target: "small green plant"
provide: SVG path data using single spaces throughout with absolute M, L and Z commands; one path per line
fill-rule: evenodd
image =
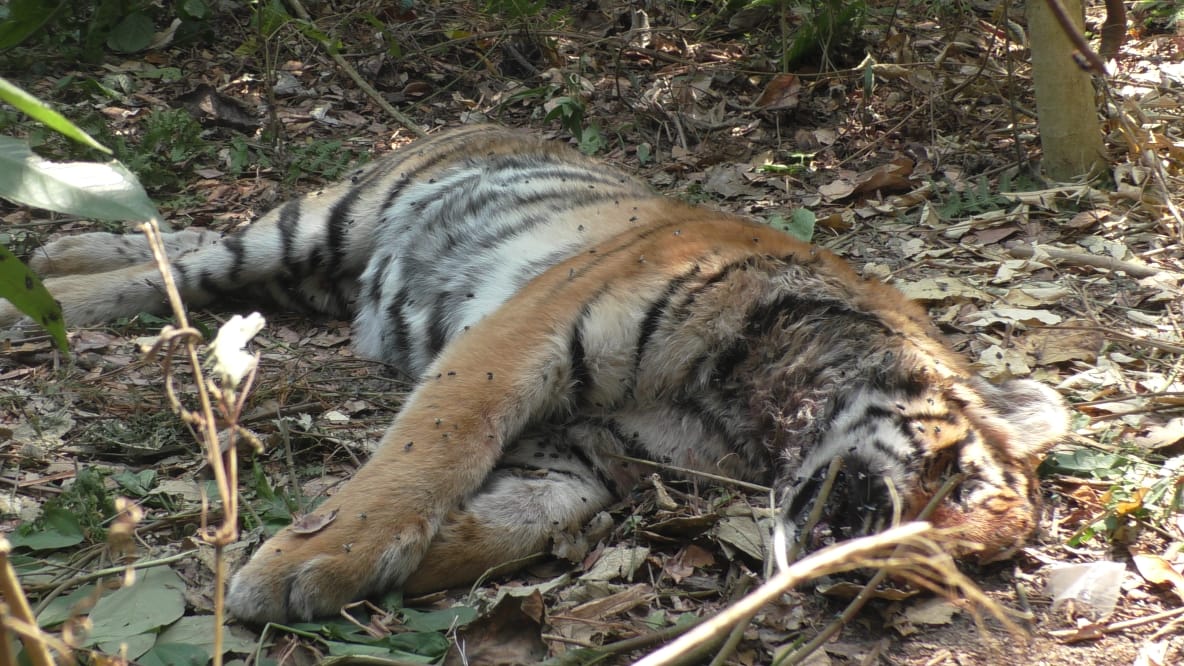
M 954 191 L 938 210 L 944 219 L 949 219 L 1009 208 L 1013 203 L 1010 198 L 1000 193 L 1005 192 L 1019 192 L 1032 191 L 1040 188 L 1041 184 L 1023 172 L 1017 175 L 1004 173 L 1000 176 L 997 191 L 992 191 L 986 176 L 979 176 L 972 185 L 960 192 Z
M 316 140 L 309 143 L 290 147 L 288 153 L 288 162 L 284 178 L 284 183 L 292 183 L 308 175 L 315 175 L 328 180 L 339 180 L 351 169 L 365 162 L 365 155 L 359 156 L 353 150 L 345 149 L 341 140 Z
M 132 145 L 120 138 L 114 143 L 116 155 L 135 172 L 148 188 L 178 187 L 187 176 L 187 172 L 195 160 L 212 157 L 216 148 L 202 138 L 202 126 L 184 109 L 167 109 L 151 113 L 146 120 L 139 143 Z
M 1098 480 L 1109 483 L 1110 487 L 1099 497 L 1101 508 L 1069 538 L 1068 545 L 1078 546 L 1102 537 L 1112 541 L 1125 541 L 1130 530 L 1144 523 L 1159 527 L 1167 524 L 1177 516 L 1184 505 L 1184 458 L 1178 457 L 1157 461 L 1148 461 L 1146 452 L 1129 450 L 1102 451 L 1085 447 L 1066 452 L 1053 452 L 1041 467 L 1041 473 L 1058 473 L 1073 477 Z
M 166 24 L 174 18 L 179 21 L 170 34 L 174 41 L 181 40 L 206 29 L 205 21 L 211 14 L 205 0 L 185 0 L 165 4 L 144 0 L 12 0 L 0 13 L 0 51 L 11 49 L 35 37 L 58 45 L 66 55 L 93 62 L 101 59 L 104 48 L 121 53 L 135 53 L 148 48 L 156 37 L 156 21 Z
M 28 547 L 35 550 L 42 550 L 69 547 L 85 541 L 98 544 L 106 539 L 106 524 L 116 513 L 114 499 L 106 489 L 104 476 L 98 471 L 83 467 L 78 472 L 73 483 L 59 495 L 46 501 L 37 520 L 21 526 L 12 538 L 13 547 Z
M 485 11 L 504 19 L 518 20 L 536 17 L 546 5 L 546 0 L 486 0 Z
M 1010 205 L 1010 201 L 996 192 L 992 191 L 986 176 L 980 176 L 973 185 L 959 192 L 955 190 L 939 209 L 939 213 L 945 219 L 957 218 L 1005 208 Z
M 1177 0 L 1139 0 L 1134 6 L 1132 14 L 1141 18 L 1144 25 L 1148 28 L 1154 30 L 1160 30 L 1174 26 L 1184 20 L 1184 5 Z
M 836 51 L 847 43 L 861 28 L 868 9 L 865 0 L 753 0 L 743 3 L 734 3 L 736 11 L 769 16 L 770 20 L 779 22 L 781 29 L 781 55 L 782 71 L 788 71 L 793 65 L 810 58 L 818 57 L 824 62 L 835 60 Z

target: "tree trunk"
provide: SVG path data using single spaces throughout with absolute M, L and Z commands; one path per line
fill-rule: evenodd
M 1101 131 L 1098 119 L 1094 87 L 1089 74 L 1077 65 L 1073 57 L 1074 48 L 1050 10 L 1045 0 L 1028 0 L 1028 22 L 1039 129 L 1044 156 L 1042 166 L 1045 175 L 1053 180 L 1066 181 L 1098 174 L 1105 164 Z M 1059 0 L 1079 32 L 1085 26 L 1082 0 Z

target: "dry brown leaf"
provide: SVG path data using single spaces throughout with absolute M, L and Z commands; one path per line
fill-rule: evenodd
M 1158 555 L 1143 553 L 1132 553 L 1132 560 L 1140 574 L 1146 580 L 1155 585 L 1171 584 L 1177 595 L 1184 600 L 1184 576 L 1178 571 L 1164 558 Z
M 292 531 L 298 534 L 309 534 L 317 532 L 323 529 L 333 522 L 338 514 L 338 510 L 335 509 L 327 513 L 321 514 L 306 514 L 293 521 L 290 527 Z
M 795 74 L 788 73 L 775 76 L 768 84 L 754 103 L 754 107 L 765 110 L 776 110 L 796 108 L 799 104 L 801 88 L 802 88 L 800 80 Z
M 1091 209 L 1093 210 L 1083 211 L 1076 214 L 1068 221 L 1060 223 L 1063 227 L 1080 230 L 1091 228 L 1099 224 L 1110 216 L 1110 211 L 1103 209 Z
M 1076 360 L 1094 363 L 1105 342 L 1105 337 L 1100 331 L 1091 329 L 1077 330 L 1054 328 L 1036 328 L 1026 333 L 1016 341 L 1016 345 L 1026 350 L 1038 365 L 1056 364 Z
M 563 613 L 566 618 L 597 621 L 613 617 L 626 612 L 638 606 L 648 603 L 652 598 L 654 593 L 650 586 L 642 584 L 637 584 L 605 597 L 584 603 Z
M 892 163 L 886 164 L 860 174 L 856 179 L 855 193 L 865 193 L 879 191 L 907 191 L 913 188 L 913 184 L 908 177 L 912 174 L 914 163 L 906 158 L 899 158 Z
M 967 316 L 967 322 L 976 326 L 986 326 L 998 323 L 1009 325 L 1053 325 L 1061 323 L 1062 317 L 1049 310 L 1000 307 L 981 311 Z
M 1004 349 L 997 345 L 991 345 L 982 351 L 974 362 L 974 366 L 986 377 L 994 380 L 1027 375 L 1031 373 L 1031 365 L 1027 356 L 1023 351 L 1015 347 Z
M 1143 507 L 1143 500 L 1148 490 L 1145 486 L 1135 489 L 1133 496 L 1130 500 L 1120 501 L 1115 504 L 1115 512 L 1120 516 L 1124 516 L 1139 510 Z
M 488 614 L 463 627 L 445 659 L 446 666 L 456 666 L 471 664 L 528 664 L 540 662 L 548 653 L 547 646 L 542 640 L 542 609 L 544 605 L 541 595 L 537 591 L 526 597 L 506 597 Z
M 825 198 L 832 201 L 842 199 L 847 197 L 854 193 L 856 186 L 850 181 L 841 177 L 831 182 L 823 185 L 818 188 L 819 193 Z
M 920 601 L 904 610 L 904 615 L 912 624 L 940 625 L 949 624 L 955 614 L 959 613 L 961 609 L 949 601 L 939 597 L 931 597 Z
M 921 301 L 943 301 L 952 300 L 958 302 L 963 302 L 968 300 L 991 301 L 991 296 L 985 292 L 956 277 L 943 277 L 939 278 L 926 278 L 913 282 L 898 281 L 893 284 L 910 299 Z
M 1184 417 L 1176 417 L 1163 424 L 1150 425 L 1139 435 L 1133 438 L 1134 443 L 1141 448 L 1154 449 L 1168 447 L 1184 440 Z
M 706 549 L 694 544 L 689 544 L 677 555 L 677 559 L 688 565 L 698 568 L 703 568 L 713 566 L 716 562 L 714 554 Z
M 624 546 L 605 548 L 587 573 L 580 578 L 586 581 L 607 581 L 619 578 L 631 581 L 636 570 L 646 561 L 649 554 L 649 549 L 645 547 L 631 547 Z
M 700 536 L 717 523 L 720 517 L 716 514 L 706 514 L 699 516 L 680 516 L 662 520 L 651 524 L 642 532 L 650 537 L 655 537 L 661 540 L 684 540 Z
M 853 227 L 852 223 L 839 212 L 837 212 L 820 217 L 816 221 L 816 225 L 830 230 L 843 232 L 851 230 Z
M 730 516 L 725 518 L 719 523 L 715 536 L 718 541 L 736 548 L 756 560 L 762 560 L 764 556 L 763 542 L 760 530 L 755 520 L 747 516 Z
M 865 584 L 846 581 L 841 581 L 836 583 L 816 586 L 816 591 L 821 594 L 833 598 L 852 599 L 863 591 Z M 915 596 L 920 592 L 916 590 L 887 587 L 882 585 L 875 589 L 872 595 L 873 598 L 891 601 L 901 601 Z

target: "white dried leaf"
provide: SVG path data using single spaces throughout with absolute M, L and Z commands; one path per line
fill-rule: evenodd
M 586 581 L 608 581 L 620 578 L 631 581 L 638 568 L 645 562 L 650 550 L 645 547 L 611 547 L 604 550 L 601 556 L 591 568 L 591 569 L 580 578 Z
M 1052 606 L 1054 610 L 1071 600 L 1078 610 L 1092 611 L 1093 616 L 1098 618 L 1107 616 L 1112 612 L 1117 601 L 1125 568 L 1123 562 L 1100 561 L 1090 563 L 1055 566 L 1048 571 L 1048 591 L 1053 600 Z
M 1061 323 L 1062 317 L 1048 310 L 1015 308 L 995 308 L 968 315 L 967 322 L 976 326 L 986 326 L 998 323 L 1025 326 L 1034 324 L 1047 325 L 1053 325 Z
M 237 386 L 248 373 L 255 367 L 256 357 L 244 350 L 247 342 L 263 329 L 265 321 L 261 314 L 255 312 L 244 318 L 239 315 L 235 315 L 221 327 L 215 339 L 209 346 L 208 363 L 224 384 L 233 387 Z
M 987 293 L 958 278 L 942 277 L 940 278 L 926 278 L 913 282 L 897 282 L 893 284 L 910 299 L 921 301 L 945 301 L 951 299 L 958 301 L 975 300 L 991 302 L 991 296 Z
M 748 516 L 729 516 L 720 521 L 717 527 L 715 536 L 721 542 L 733 546 L 752 558 L 759 561 L 764 560 L 763 540 L 760 529 L 755 520 Z

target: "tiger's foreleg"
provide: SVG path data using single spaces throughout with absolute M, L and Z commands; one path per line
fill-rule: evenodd
M 560 318 L 517 317 L 514 310 L 502 310 L 486 319 L 446 349 L 404 407 L 372 459 L 300 527 L 288 527 L 267 542 L 233 579 L 227 599 L 228 608 L 239 618 L 255 622 L 278 621 L 335 613 L 343 604 L 403 584 L 422 564 L 426 553 L 451 514 L 452 524 L 442 535 L 440 550 L 474 535 L 474 526 L 504 526 L 512 522 L 495 503 L 452 513 L 483 487 L 502 455 L 504 444 L 514 441 L 529 423 L 540 421 L 562 409 L 571 387 L 571 370 L 565 334 L 571 323 Z M 479 541 L 459 552 L 461 557 L 506 544 L 489 530 L 476 530 Z M 472 566 L 479 568 L 503 556 L 494 552 Z M 428 563 L 425 585 L 437 575 Z

